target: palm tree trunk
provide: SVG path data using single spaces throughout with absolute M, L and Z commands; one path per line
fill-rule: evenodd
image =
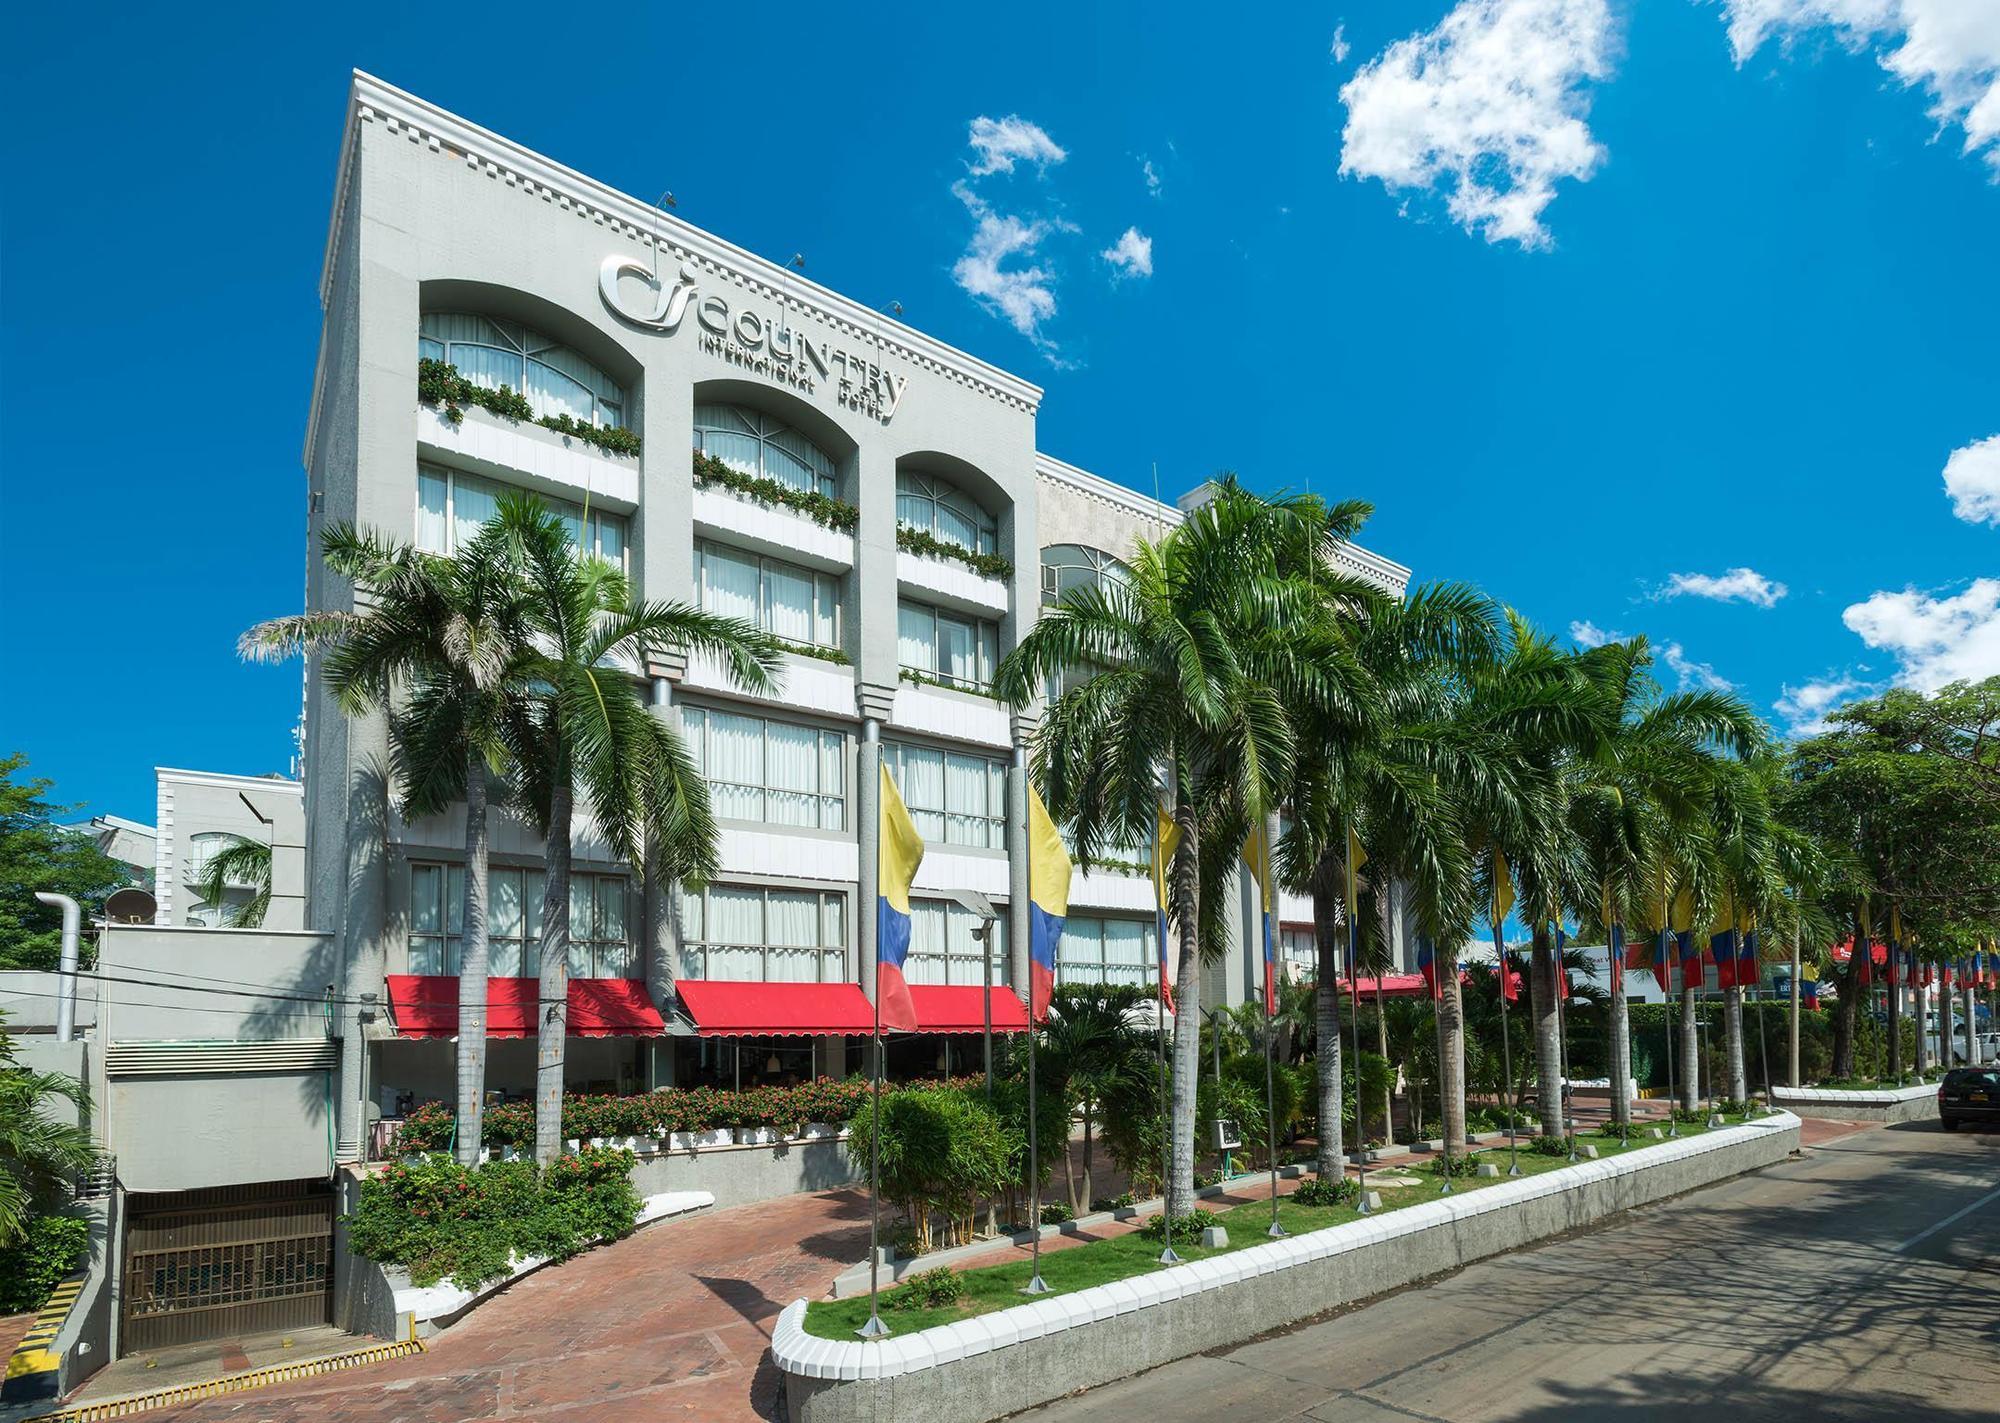
M 1695 1007 L 1695 994 L 1693 988 L 1683 987 L 1681 1001 L 1680 1048 L 1683 1067 L 1681 1079 L 1682 1107 L 1689 1112 L 1695 1111 L 1700 1100 L 1700 1064 Z
M 1329 852 L 1318 857 L 1312 879 L 1317 975 L 1315 998 L 1317 1034 L 1318 1136 L 1317 1175 L 1332 1182 L 1342 1179 L 1345 1171 L 1340 1000 L 1338 990 L 1343 935 L 1342 862 Z
M 1181 828 L 1181 840 L 1175 856 L 1173 901 L 1179 942 L 1175 988 L 1175 1022 L 1172 1071 L 1171 1174 L 1165 1186 L 1167 1212 L 1174 1218 L 1184 1217 L 1194 1207 L 1195 1113 L 1197 1079 L 1200 1066 L 1201 988 L 1201 962 L 1199 938 L 1199 830 L 1193 804 L 1177 792 L 1175 798 L 1175 817 Z
M 1847 1078 L 1855 1076 L 1855 1043 L 1862 991 L 1858 984 L 1858 976 L 1851 969 L 1848 978 L 1839 985 L 1834 1015 L 1832 1077 Z
M 1557 975 L 1562 972 L 1546 928 L 1538 924 L 1533 933 L 1531 956 L 1531 1007 L 1534 1029 L 1538 1111 L 1543 1136 L 1564 1136 L 1565 1126 L 1562 1096 L 1562 1060 L 1557 998 Z
M 1631 1040 L 1628 1001 L 1621 990 L 1611 992 L 1609 1008 L 1610 1040 L 1610 1113 L 1612 1122 L 1622 1127 L 1631 1124 L 1630 1082 L 1631 1078 Z
M 466 772 L 466 860 L 461 955 L 459 967 L 459 1025 L 456 1058 L 457 1081 L 455 1155 L 460 1165 L 473 1166 L 481 1156 L 487 1025 L 487 1006 L 489 967 L 488 902 L 489 869 L 486 764 L 479 748 L 468 748 Z
M 1439 1072 L 1441 1134 L 1452 1151 L 1463 1153 L 1466 1123 L 1464 1008 L 1456 958 L 1447 956 L 1441 948 L 1437 953 L 1437 971 L 1446 975 L 1442 983 L 1442 997 L 1438 1004 L 1442 1057 Z
M 536 1093 L 536 1161 L 547 1165 L 560 1153 L 562 1140 L 561 1115 L 564 1093 L 571 879 L 573 790 L 565 768 L 552 778 L 548 843 L 546 849 L 546 886 L 540 947 Z
M 1900 971 L 1894 960 L 1899 948 L 1892 944 L 1890 951 L 1892 972 L 1897 974 L 1887 993 L 1887 1075 L 1900 1083 L 1902 1072 L 1902 1055 L 1900 1033 L 1902 1017 L 1901 1007 L 1902 991 Z
M 1743 1001 L 1741 988 L 1733 986 L 1725 990 L 1725 1052 L 1731 1099 L 1739 1102 L 1747 1100 L 1748 1092 L 1743 1033 Z
M 1082 1172 L 1082 1196 L 1086 1205 L 1094 1203 L 1093 1160 L 1093 1149 L 1094 1103 L 1087 1098 L 1084 1104 Z
M 1922 987 L 1921 967 L 1912 973 L 1912 1011 L 1916 1027 L 1915 1050 L 1915 1061 L 1917 1073 L 1921 1076 L 1927 1073 L 1931 1067 L 1927 1028 L 1926 995 Z
M 1940 1037 L 1940 1058 L 1938 1066 L 1947 1070 L 1952 1066 L 1954 1050 L 1953 1041 L 1953 996 L 1948 984 L 1941 983 L 1939 995 Z
M 1384 974 L 1377 973 L 1374 1002 L 1378 1036 L 1378 1052 L 1385 1064 L 1390 1062 L 1388 1033 L 1381 980 Z M 1383 1108 L 1383 1140 L 1385 1144 L 1394 1141 L 1393 1122 L 1394 1076 L 1391 1071 L 1384 1089 Z M 1359 1094 L 1359 1052 L 1357 1043 L 1357 1097 Z M 1365 1136 L 1361 1129 L 1360 1117 L 1357 1111 L 1357 1134 Z

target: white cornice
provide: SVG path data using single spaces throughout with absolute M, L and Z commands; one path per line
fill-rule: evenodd
M 1036 470 L 1038 477 L 1068 486 L 1088 496 L 1104 501 L 1141 518 L 1165 526 L 1178 525 L 1186 516 L 1176 505 L 1166 504 L 1046 454 L 1037 451 Z M 1399 596 L 1405 592 L 1413 570 L 1351 542 L 1334 553 L 1335 561 Z
M 786 302 L 854 338 L 881 342 L 884 350 L 1033 413 L 1043 394 L 1041 388 L 924 334 L 608 186 L 358 70 L 353 75 L 321 282 L 322 305 L 329 301 L 342 221 L 353 177 L 353 156 L 361 122 L 379 122 L 438 153 L 448 152 L 474 168 L 616 230 L 628 240 L 648 247 L 658 242 L 682 258 L 732 276 L 770 300 Z
M 159 781 L 177 784 L 204 785 L 224 789 L 255 790 L 269 793 L 302 796 L 303 783 L 280 777 L 186 770 L 156 766 L 156 775 Z

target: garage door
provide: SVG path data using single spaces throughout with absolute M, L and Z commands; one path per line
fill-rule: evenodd
M 328 1322 L 330 1312 L 333 1197 L 325 1182 L 303 1182 L 128 1197 L 120 1351 L 127 1354 L 194 1342 L 296 1328 Z

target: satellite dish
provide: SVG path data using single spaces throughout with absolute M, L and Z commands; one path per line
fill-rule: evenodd
M 106 922 L 129 925 L 154 923 L 158 903 L 153 893 L 143 888 L 127 887 L 114 892 L 105 901 L 103 912 Z

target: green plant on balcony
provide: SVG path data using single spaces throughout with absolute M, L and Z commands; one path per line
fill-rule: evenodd
M 477 406 L 506 419 L 530 422 L 585 442 L 613 455 L 637 457 L 642 441 L 635 432 L 617 427 L 591 425 L 564 414 L 537 417 L 525 396 L 513 387 L 491 388 L 480 386 L 462 376 L 452 363 L 426 358 L 419 358 L 418 397 L 421 403 L 438 407 L 452 424 L 461 423 L 466 405 Z
M 832 530 L 851 534 L 859 525 L 859 511 L 857 507 L 816 491 L 799 490 L 774 479 L 746 474 L 705 451 L 693 451 L 693 478 L 697 487 L 718 486 L 764 504 L 793 510 Z
M 1012 562 L 999 554 L 974 551 L 940 538 L 928 531 L 899 523 L 896 538 L 898 548 L 913 554 L 957 561 L 980 575 L 1005 581 L 1012 576 L 1014 569 Z

